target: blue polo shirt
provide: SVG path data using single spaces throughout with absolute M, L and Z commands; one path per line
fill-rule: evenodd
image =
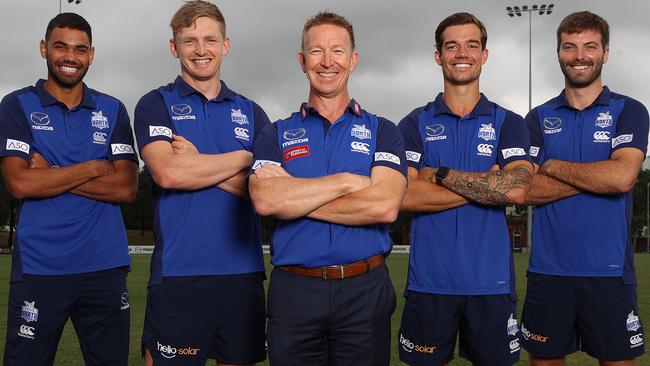
M 83 86 L 83 98 L 79 106 L 69 109 L 46 91 L 44 87 L 45 80 L 39 80 L 36 85 L 24 88 L 7 95 L 0 104 L 0 157 L 15 156 L 29 161 L 31 152 L 38 152 L 53 166 L 64 167 L 92 160 L 105 160 L 112 161 L 126 159 L 137 162 L 128 114 L 120 101 L 112 97 Z M 128 244 L 119 204 L 93 200 L 70 193 L 63 193 L 57 196 L 41 199 L 25 199 L 21 201 L 13 257 L 12 280 L 21 280 L 22 274 L 39 275 L 65 275 L 92 272 L 129 265 Z
M 150 283 L 159 283 L 161 276 L 218 275 L 238 274 L 264 271 L 258 218 L 249 199 L 242 199 L 215 186 L 192 191 L 167 189 L 154 185 L 154 236 L 156 243 L 152 260 Z M 173 134 L 185 137 L 203 154 L 218 154 L 241 150 L 252 151 L 254 141 L 259 130 L 269 124 L 268 117 L 257 104 L 232 91 L 222 81 L 220 94 L 215 98 L 208 100 L 178 76 L 174 82 L 153 90 L 142 97 L 136 106 L 135 115 L 135 130 L 139 149 L 154 141 L 166 141 L 171 143 Z
M 633 251 L 630 235 L 632 208 L 632 191 L 626 193 L 606 195 L 583 193 L 536 207 L 532 233 L 533 244 L 529 267 L 529 271 L 543 274 L 569 276 L 623 277 L 627 283 L 634 283 Z M 642 104 L 632 98 L 614 93 L 605 86 L 597 99 L 589 106 L 581 111 L 572 108 L 566 99 L 564 93 L 533 109 L 526 118 L 531 135 L 531 148 L 530 153 L 536 164 L 542 165 L 548 158 L 583 163 L 608 160 L 614 151 L 627 147 L 637 148 L 645 154 L 648 140 L 648 111 Z
M 415 213 L 411 225 L 411 245 L 408 285 L 409 290 L 434 294 L 461 295 L 514 294 L 514 273 L 504 206 L 489 206 L 471 202 L 462 206 L 439 212 Z M 425 167 L 444 167 L 469 172 L 485 172 L 497 164 L 501 167 L 518 160 L 528 160 L 529 138 L 525 123 L 520 116 L 493 103 L 482 95 L 474 110 L 462 118 L 452 113 L 440 93 L 434 101 L 413 111 L 400 122 L 399 127 L 405 141 L 408 165 L 418 170 Z
M 373 166 L 386 166 L 406 175 L 406 166 L 403 141 L 395 125 L 386 119 L 367 113 L 352 99 L 343 115 L 332 124 L 314 109 L 303 104 L 298 112 L 292 114 L 289 118 L 278 121 L 262 130 L 254 150 L 252 170 L 267 164 L 281 165 L 291 176 L 302 178 L 314 178 L 346 172 L 370 177 Z M 341 225 L 304 217 L 293 220 L 278 220 L 272 241 L 272 263 L 277 266 L 292 265 L 314 267 L 352 263 L 375 255 L 390 252 L 392 246 L 387 225 L 381 224 L 358 226 Z

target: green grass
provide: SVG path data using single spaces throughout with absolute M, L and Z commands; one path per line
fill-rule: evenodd
M 150 257 L 145 255 L 137 255 L 132 257 L 133 261 L 132 271 L 129 276 L 128 280 L 131 308 L 131 342 L 130 365 L 143 365 L 139 351 L 144 312 Z M 393 317 L 393 328 L 392 365 L 405 365 L 398 361 L 395 340 L 403 306 L 404 300 L 402 296 L 406 280 L 406 272 L 408 265 L 408 255 L 396 254 L 388 257 L 388 264 L 393 282 L 398 296 L 397 308 Z M 648 324 L 650 317 L 650 254 L 637 254 L 635 257 L 638 281 L 639 281 L 638 291 L 641 320 Z M 76 336 L 69 321 L 65 329 L 60 343 L 55 365 L 72 366 L 82 365 L 81 356 Z M 0 260 L 0 283 L 6 284 L 0 288 L 0 353 L 4 348 L 4 341 L 6 334 L 6 312 L 8 288 L 8 279 L 11 261 L 9 255 L 1 255 Z M 515 254 L 515 262 L 520 300 L 518 304 L 518 311 L 520 315 L 525 291 L 525 271 L 528 259 L 528 254 Z M 584 366 L 597 365 L 596 361 L 581 353 L 577 353 L 567 357 L 567 365 L 577 365 Z M 638 360 L 638 365 L 650 365 L 650 355 L 646 354 Z M 464 360 L 456 358 L 449 365 L 471 365 Z M 520 365 L 527 365 L 528 355 L 522 350 Z M 269 269 L 267 255 L 267 274 Z

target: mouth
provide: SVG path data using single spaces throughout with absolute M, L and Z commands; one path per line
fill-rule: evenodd
M 572 64 L 574 65 L 569 65 L 570 68 L 576 71 L 583 71 L 591 67 L 591 64 Z
M 457 63 L 459 64 L 454 64 L 453 67 L 459 69 L 466 69 L 471 67 L 471 64 L 467 63 Z
M 79 71 L 80 67 L 76 65 L 57 65 L 58 70 L 63 74 L 66 75 L 72 76 L 76 75 Z
M 336 76 L 339 73 L 335 72 L 328 71 L 326 72 L 317 72 L 317 74 L 321 77 L 326 79 L 330 79 Z
M 202 66 L 206 65 L 212 61 L 212 59 L 208 58 L 203 58 L 201 59 L 193 59 L 192 62 L 197 65 Z

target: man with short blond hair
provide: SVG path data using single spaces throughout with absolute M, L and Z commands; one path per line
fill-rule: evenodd
M 251 163 L 251 153 L 258 131 L 269 123 L 267 116 L 256 103 L 230 90 L 221 79 L 221 63 L 229 50 L 230 42 L 225 32 L 225 19 L 217 6 L 205 1 L 188 1 L 172 17 L 173 38 L 169 42 L 172 55 L 180 60 L 181 75 L 173 82 L 152 91 L 143 96 L 136 107 L 135 124 L 136 135 L 143 160 L 155 184 L 155 247 L 152 261 L 142 342 L 147 365 L 204 365 L 207 359 L 216 359 L 220 365 L 248 365 L 265 360 L 265 308 L 263 282 L 265 278 L 258 219 L 248 197 L 246 175 Z

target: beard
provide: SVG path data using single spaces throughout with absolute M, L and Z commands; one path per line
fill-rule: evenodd
M 74 77 L 69 77 L 61 75 L 53 61 L 47 60 L 48 75 L 49 79 L 53 81 L 61 87 L 69 89 L 74 87 L 81 83 L 87 72 L 88 68 L 80 64 L 68 63 L 64 64 L 64 65 L 78 68 L 81 72 L 78 76 Z
M 590 66 L 594 66 L 593 70 L 590 75 L 579 79 L 573 76 L 569 69 L 573 66 L 565 64 L 561 64 L 561 70 L 565 77 L 565 79 L 568 85 L 574 88 L 583 88 L 587 87 L 593 83 L 597 79 L 601 76 L 602 69 L 603 65 L 603 59 L 592 62 Z

